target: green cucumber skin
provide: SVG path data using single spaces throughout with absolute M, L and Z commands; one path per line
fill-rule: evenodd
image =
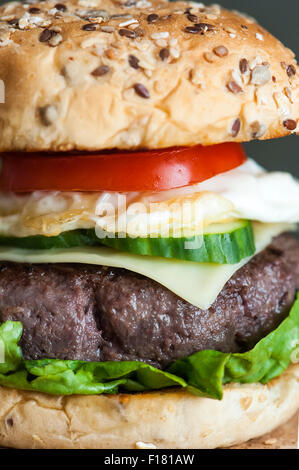
M 0 237 L 0 246 L 10 246 L 27 249 L 39 249 L 68 248 L 88 246 L 99 246 L 103 245 L 121 251 L 142 255 L 176 259 L 204 263 L 227 264 L 234 264 L 239 262 L 246 257 L 252 256 L 255 252 L 254 236 L 251 223 L 247 221 L 242 221 L 238 224 L 233 224 L 234 228 L 227 232 L 206 234 L 198 236 L 178 238 L 174 237 L 164 238 L 160 237 L 154 238 L 117 238 L 119 237 L 98 239 L 94 229 L 80 229 L 61 233 L 60 235 L 52 237 L 47 237 L 39 235 L 21 238 L 13 237 Z M 185 242 L 195 242 L 201 243 L 200 248 L 194 249 L 185 249 Z
M 79 229 L 71 231 L 63 232 L 57 236 L 50 237 L 39 235 L 19 238 L 17 237 L 4 237 L 0 236 L 0 246 L 7 246 L 28 249 L 41 249 L 64 248 L 68 248 L 88 246 L 96 246 L 101 244 L 95 233 L 95 229 Z
M 115 238 L 106 238 L 101 241 L 103 245 L 122 251 L 143 255 L 177 259 L 202 263 L 225 264 L 235 264 L 255 253 L 255 249 L 254 236 L 251 224 L 248 221 L 244 226 L 231 232 L 218 234 L 205 234 L 200 236 L 181 238 Z M 201 243 L 200 248 L 192 249 L 185 249 L 185 242 L 193 242 L 196 241 Z

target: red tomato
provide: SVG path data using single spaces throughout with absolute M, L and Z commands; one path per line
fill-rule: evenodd
M 200 182 L 239 166 L 247 160 L 241 144 L 231 143 L 205 147 L 201 146 L 172 148 L 156 150 L 130 152 L 118 151 L 74 153 L 1 153 L 2 167 L 0 178 L 0 189 L 5 191 L 22 192 L 31 192 L 37 190 L 81 191 L 100 191 L 104 190 L 125 192 L 130 191 L 158 191 L 181 187 Z

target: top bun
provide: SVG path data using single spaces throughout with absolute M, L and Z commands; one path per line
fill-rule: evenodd
M 178 145 L 213 144 L 230 141 L 238 142 L 283 136 L 296 131 L 299 118 L 299 76 L 294 54 L 249 17 L 222 9 L 217 5 L 206 7 L 201 3 L 185 2 L 170 3 L 160 0 L 69 0 L 59 3 L 49 1 L 21 4 L 17 2 L 8 3 L 0 7 L 0 78 L 5 86 L 5 103 L 0 105 L 0 151 L 24 150 L 28 151 L 47 150 L 59 151 L 76 149 L 87 150 L 147 148 L 160 148 Z

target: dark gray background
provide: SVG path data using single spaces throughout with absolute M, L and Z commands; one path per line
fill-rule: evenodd
M 294 51 L 298 56 L 299 52 L 299 36 L 298 32 L 299 26 L 299 0 L 219 0 L 219 3 L 224 7 L 241 11 L 246 12 L 257 19 L 262 25 Z M 299 178 L 299 136 L 292 136 L 292 137 L 263 142 L 253 142 L 246 145 L 247 154 L 269 169 L 290 171 Z M 205 3 L 218 3 L 218 0 L 214 0 Z M 0 0 L 0 4 L 5 2 Z

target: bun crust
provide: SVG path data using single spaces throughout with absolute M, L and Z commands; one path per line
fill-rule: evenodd
M 0 7 L 0 78 L 5 87 L 5 103 L 0 105 L 0 151 L 72 150 L 76 149 L 87 150 L 145 148 L 160 148 L 178 145 L 213 144 L 230 141 L 245 141 L 283 136 L 296 131 L 299 117 L 299 86 L 298 69 L 293 53 L 251 19 L 222 9 L 217 6 L 205 7 L 201 4 L 183 2 L 171 3 L 159 0 L 126 0 L 122 2 L 109 0 L 68 0 L 56 8 L 51 1 L 23 5 L 13 2 Z
M 227 447 L 241 443 L 269 432 L 290 419 L 299 407 L 299 365 L 293 365 L 280 377 L 271 381 L 266 385 L 257 384 L 245 385 L 225 385 L 224 397 L 222 401 L 200 398 L 183 391 L 168 391 L 129 395 L 123 394 L 114 395 L 57 397 L 44 394 L 0 388 L 0 445 L 5 447 L 26 448 L 102 448 L 106 449 L 129 448 L 208 448 Z

